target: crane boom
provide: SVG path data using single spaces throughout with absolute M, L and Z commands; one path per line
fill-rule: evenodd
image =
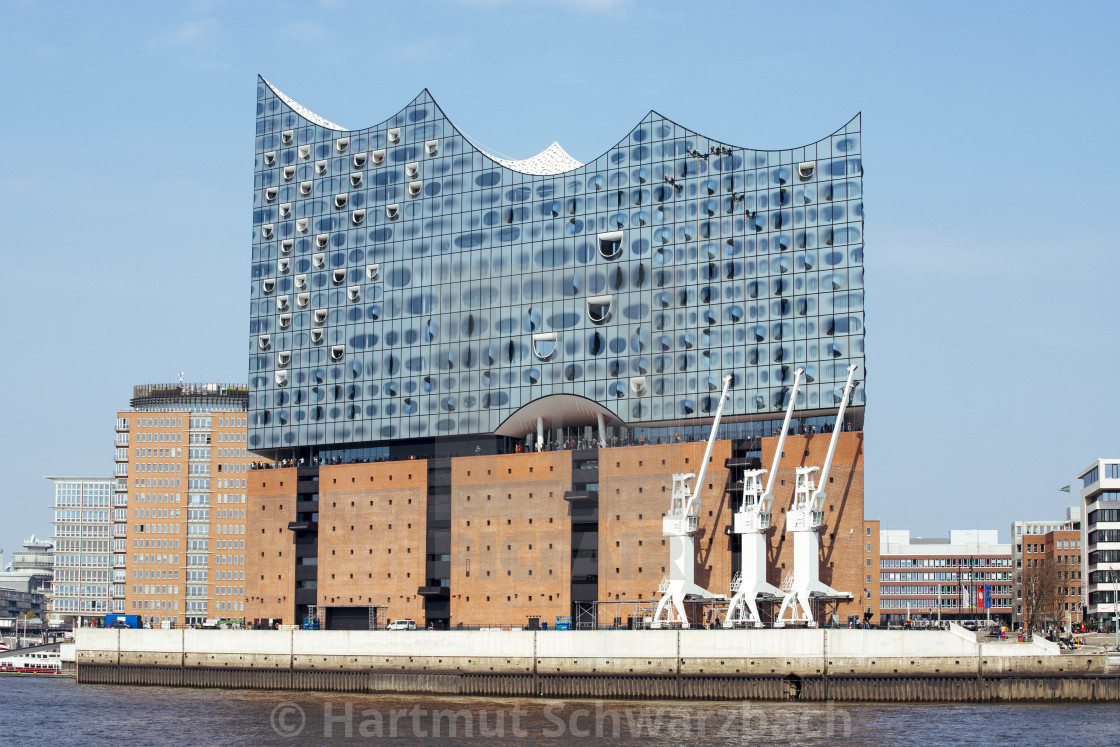
M 773 489 L 780 461 L 799 389 L 800 381 L 805 369 L 798 368 L 795 373 L 795 380 L 791 390 L 790 397 L 778 442 L 776 446 L 774 461 L 768 477 L 766 487 L 760 499 L 760 504 L 768 504 L 773 497 Z
M 705 451 L 692 493 L 685 508 L 686 515 L 690 513 L 692 508 L 697 501 L 701 491 L 703 482 L 716 438 L 723 407 L 728 397 L 729 390 L 733 377 L 727 374 L 724 378 L 724 385 L 716 411 Z
M 824 495 L 839 435 L 843 425 L 843 418 L 851 392 L 855 384 L 854 374 L 858 367 L 855 363 L 848 368 L 848 376 L 837 416 L 836 424 L 833 430 L 825 460 L 817 486 L 811 497 L 810 502 L 814 507 L 819 507 Z
M 663 517 L 663 534 L 668 538 L 669 572 L 658 589 L 661 595 L 650 625 L 656 630 L 664 625 L 678 624 L 686 630 L 690 625 L 684 603 L 691 598 L 713 599 L 719 596 L 695 584 L 696 549 L 693 535 L 698 531 L 699 517 L 697 512 L 700 501 L 699 497 L 716 436 L 720 419 L 732 380 L 730 374 L 724 378 L 724 385 L 716 411 L 699 473 L 674 473 L 669 509 Z M 688 482 L 698 476 L 694 489 L 690 489 Z

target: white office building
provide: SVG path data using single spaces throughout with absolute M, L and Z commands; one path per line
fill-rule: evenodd
M 109 609 L 111 502 L 113 479 L 109 477 L 48 477 L 55 485 L 54 512 L 54 571 L 49 616 L 53 619 L 66 619 L 76 626 L 93 624 L 100 625 Z
M 951 530 L 949 537 L 925 538 L 911 536 L 910 530 L 881 530 L 880 535 L 880 620 L 888 624 L 901 623 L 908 619 L 929 620 L 967 620 L 987 617 L 1005 622 L 1010 620 L 1012 596 L 1010 546 L 998 541 L 998 530 Z M 985 587 L 991 595 L 991 606 L 986 606 L 976 587 Z
M 1120 589 L 1120 459 L 1097 459 L 1087 468 L 1079 473 L 1082 511 L 1085 518 L 1081 527 L 1082 546 L 1086 549 L 1082 556 L 1082 577 L 1088 581 L 1082 586 L 1087 618 L 1098 629 L 1112 630 L 1113 620 L 1120 608 L 1118 593 Z

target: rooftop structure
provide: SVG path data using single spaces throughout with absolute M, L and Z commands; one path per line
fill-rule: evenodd
M 173 384 L 154 384 L 134 386 L 130 405 L 133 409 L 154 412 L 166 409 L 178 411 L 244 409 L 248 399 L 248 388 L 243 384 L 236 385 L 212 383 L 198 384 L 185 384 L 181 382 Z
M 24 552 L 13 552 L 11 561 L 6 567 L 0 559 L 0 589 L 4 589 L 41 594 L 49 592 L 51 579 L 53 575 L 53 558 L 51 552 L 52 547 L 51 542 L 32 536 L 24 542 Z

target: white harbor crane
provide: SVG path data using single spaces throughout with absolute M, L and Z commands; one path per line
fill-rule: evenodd
M 756 600 L 761 595 L 781 599 L 782 591 L 767 581 L 766 552 L 767 535 L 771 524 L 771 507 L 773 500 L 773 489 L 804 370 L 797 369 L 786 412 L 766 486 L 762 488 L 762 476 L 767 473 L 767 469 L 753 469 L 745 471 L 743 501 L 733 520 L 733 532 L 741 536 L 740 569 L 733 578 L 731 589 L 733 595 L 723 624 L 725 628 L 744 626 L 762 627 Z
M 852 364 L 848 369 L 848 375 L 826 457 L 820 476 L 819 486 L 814 484 L 813 474 L 818 471 L 817 467 L 797 467 L 794 503 L 786 518 L 786 530 L 793 535 L 794 551 L 793 581 L 784 597 L 775 625 L 780 628 L 787 622 L 805 622 L 811 627 L 816 627 L 810 604 L 811 596 L 839 599 L 852 598 L 850 593 L 836 591 L 819 580 L 819 529 L 823 522 L 823 501 L 837 441 L 843 428 L 843 417 L 855 382 L 854 375 L 858 365 Z M 787 609 L 790 613 L 790 620 L 785 619 Z
M 651 625 L 654 629 L 678 623 L 686 630 L 689 626 L 684 603 L 688 597 L 709 599 L 724 598 L 698 586 L 694 580 L 695 554 L 694 535 L 698 528 L 700 493 L 715 441 L 723 407 L 733 378 L 729 375 L 724 378 L 724 384 L 698 475 L 691 473 L 678 473 L 673 475 L 673 485 L 669 510 L 663 518 L 663 535 L 669 538 L 669 575 L 663 579 L 658 590 L 661 595 Z M 688 482 L 696 477 L 695 489 L 691 490 Z

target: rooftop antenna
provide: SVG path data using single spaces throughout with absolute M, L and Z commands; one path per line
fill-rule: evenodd
M 181 387 L 183 383 L 184 379 L 184 372 L 179 372 L 178 377 L 178 383 Z

